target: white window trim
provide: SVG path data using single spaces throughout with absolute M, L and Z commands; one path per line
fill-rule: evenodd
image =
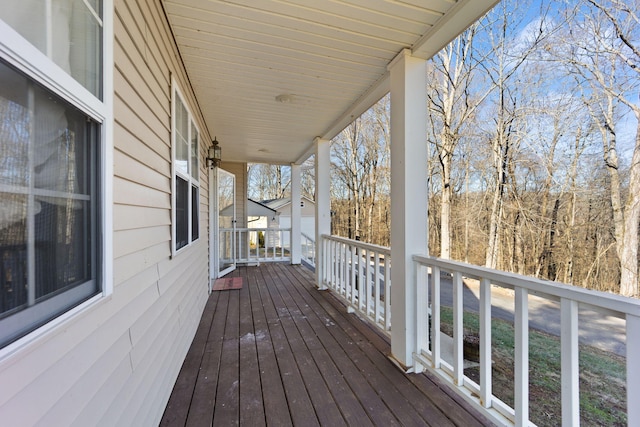
M 103 4 L 103 29 L 102 39 L 103 45 L 102 82 L 103 99 L 100 100 L 0 18 L 0 57 L 30 78 L 76 107 L 100 124 L 101 136 L 100 169 L 101 173 L 99 193 L 101 206 L 98 232 L 101 236 L 101 245 L 98 258 L 100 265 L 102 292 L 58 316 L 31 332 L 10 344 L 0 349 L 0 368 L 6 363 L 11 363 L 12 356 L 38 344 L 63 327 L 69 322 L 76 320 L 89 310 L 103 303 L 113 292 L 113 142 L 114 121 L 113 108 L 114 89 L 113 76 L 114 65 L 113 26 L 114 6 L 112 1 L 106 0 Z
M 198 229 L 198 238 L 192 241 L 192 201 L 191 190 L 194 185 L 198 188 L 198 221 L 200 224 L 200 201 L 201 197 L 200 176 L 200 146 L 202 134 L 183 93 L 176 79 L 172 75 L 171 110 L 171 203 L 172 210 L 171 214 L 172 222 L 171 230 L 172 234 L 171 248 L 172 258 L 186 250 L 201 239 L 202 229 Z M 188 114 L 188 134 L 187 139 L 189 143 L 188 157 L 188 161 L 191 162 L 191 142 L 192 138 L 191 131 L 193 124 L 198 134 L 198 144 L 197 151 L 198 165 L 197 179 L 194 179 L 189 168 L 186 174 L 177 171 L 176 164 L 176 117 L 175 113 L 176 103 L 176 96 L 179 97 Z M 188 220 L 188 243 L 184 246 L 178 249 L 176 246 L 177 240 L 176 235 L 177 231 L 176 214 L 177 210 L 176 191 L 176 175 L 187 180 L 188 186 L 188 205 L 189 209 Z

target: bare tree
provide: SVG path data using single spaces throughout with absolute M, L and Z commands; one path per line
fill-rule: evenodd
M 451 210 L 453 194 L 452 173 L 455 150 L 463 136 L 464 129 L 471 126 L 472 119 L 478 107 L 491 91 L 490 89 L 480 93 L 473 93 L 473 77 L 479 61 L 483 59 L 474 54 L 473 41 L 478 29 L 478 24 L 473 25 L 437 54 L 432 60 L 429 68 L 428 85 L 428 100 L 431 144 L 433 144 L 440 167 L 439 173 L 441 182 L 440 193 L 440 257 L 447 259 L 451 258 Z
M 612 208 L 616 249 L 620 263 L 620 294 L 627 296 L 638 296 L 638 254 L 640 210 L 640 107 L 636 100 L 630 98 L 630 94 L 635 93 L 640 85 L 640 21 L 638 17 L 639 4 L 635 2 L 585 0 L 574 9 L 569 34 L 571 47 L 568 58 L 571 71 L 581 78 L 579 82 L 584 92 L 585 102 L 602 136 L 604 162 L 610 177 L 610 196 Z M 624 201 L 618 149 L 618 125 L 622 115 L 619 111 L 625 109 L 633 113 L 636 121 L 635 142 L 628 176 L 627 195 Z
M 248 179 L 249 183 L 248 188 L 250 198 L 261 200 L 276 199 L 285 197 L 290 195 L 290 166 L 263 164 L 248 164 Z
M 341 226 L 337 227 L 349 238 L 360 239 L 373 243 L 388 242 L 388 226 L 383 237 L 374 231 L 381 229 L 373 226 L 376 214 L 381 218 L 387 208 L 376 209 L 382 195 L 389 194 L 389 97 L 385 97 L 352 123 L 335 138 L 332 147 L 332 191 L 336 215 L 335 222 Z
M 518 106 L 517 85 L 509 85 L 510 81 L 516 74 L 520 67 L 524 63 L 533 48 L 519 49 L 509 46 L 512 26 L 515 21 L 513 11 L 505 3 L 495 9 L 495 22 L 488 21 L 485 25 L 495 28 L 495 30 L 488 29 L 493 56 L 488 60 L 481 63 L 497 94 L 494 100 L 495 110 L 494 127 L 490 141 L 493 160 L 494 176 L 494 188 L 492 197 L 485 265 L 490 268 L 497 268 L 500 245 L 500 236 L 504 212 L 504 200 L 508 177 L 510 157 L 516 141 L 516 117 Z

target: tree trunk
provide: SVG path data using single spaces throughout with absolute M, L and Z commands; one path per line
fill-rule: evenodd
M 638 244 L 639 242 L 638 229 L 640 218 L 640 110 L 635 111 L 638 123 L 635 146 L 631 166 L 629 182 L 629 193 L 625 207 L 624 230 L 624 235 L 622 241 L 622 249 L 619 254 L 621 265 L 621 274 L 620 293 L 625 296 L 639 296 L 638 287 Z
M 564 283 L 573 283 L 573 271 L 574 249 L 574 234 L 576 219 L 576 210 L 577 196 L 576 181 L 579 158 L 582 152 L 581 145 L 582 133 L 579 127 L 575 139 L 575 151 L 570 170 L 569 185 L 571 195 L 568 208 L 569 215 L 566 233 L 567 239 L 567 254 L 565 262 L 565 268 L 563 280 Z
M 443 172 L 442 182 L 443 184 L 441 202 L 441 210 L 440 214 L 441 218 L 441 222 L 440 226 L 441 230 L 441 246 L 440 257 L 444 259 L 450 259 L 451 257 L 450 243 L 451 235 L 450 225 L 451 211 L 451 204 L 452 194 L 450 178 L 451 168 L 451 155 L 446 152 L 441 155 L 442 172 Z
M 498 166 L 496 185 L 493 196 L 492 207 L 490 218 L 488 246 L 486 256 L 486 267 L 496 269 L 499 250 L 499 234 L 501 227 L 501 223 L 503 215 L 503 199 L 506 177 L 506 157 L 505 150 L 502 145 L 496 142 L 494 155 L 496 159 Z
M 558 278 L 556 276 L 557 272 L 555 259 L 554 255 L 555 237 L 557 224 L 557 220 L 560 201 L 559 199 L 556 199 L 552 212 L 551 226 L 549 232 L 549 254 L 547 258 L 547 278 L 550 280 L 555 280 Z

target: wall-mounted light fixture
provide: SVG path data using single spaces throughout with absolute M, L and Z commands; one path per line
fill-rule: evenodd
M 221 147 L 220 147 L 216 137 L 215 136 L 213 141 L 212 146 L 209 147 L 208 152 L 208 156 L 206 159 L 208 163 L 210 168 L 212 169 L 219 166 L 221 161 Z

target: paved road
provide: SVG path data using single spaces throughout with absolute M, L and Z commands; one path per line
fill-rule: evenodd
M 579 308 L 579 343 L 589 345 L 624 357 L 626 353 L 626 336 L 624 320 L 608 316 L 590 310 Z M 529 294 L 529 320 L 530 328 L 542 331 L 556 336 L 560 336 L 560 304 Z M 493 286 L 492 291 L 492 316 L 508 321 L 513 323 L 513 312 L 514 302 L 513 291 Z M 479 309 L 478 297 L 479 293 L 479 286 L 476 280 L 464 280 L 463 309 L 477 313 Z M 452 283 L 451 279 L 442 274 L 441 281 L 441 305 L 452 307 Z

